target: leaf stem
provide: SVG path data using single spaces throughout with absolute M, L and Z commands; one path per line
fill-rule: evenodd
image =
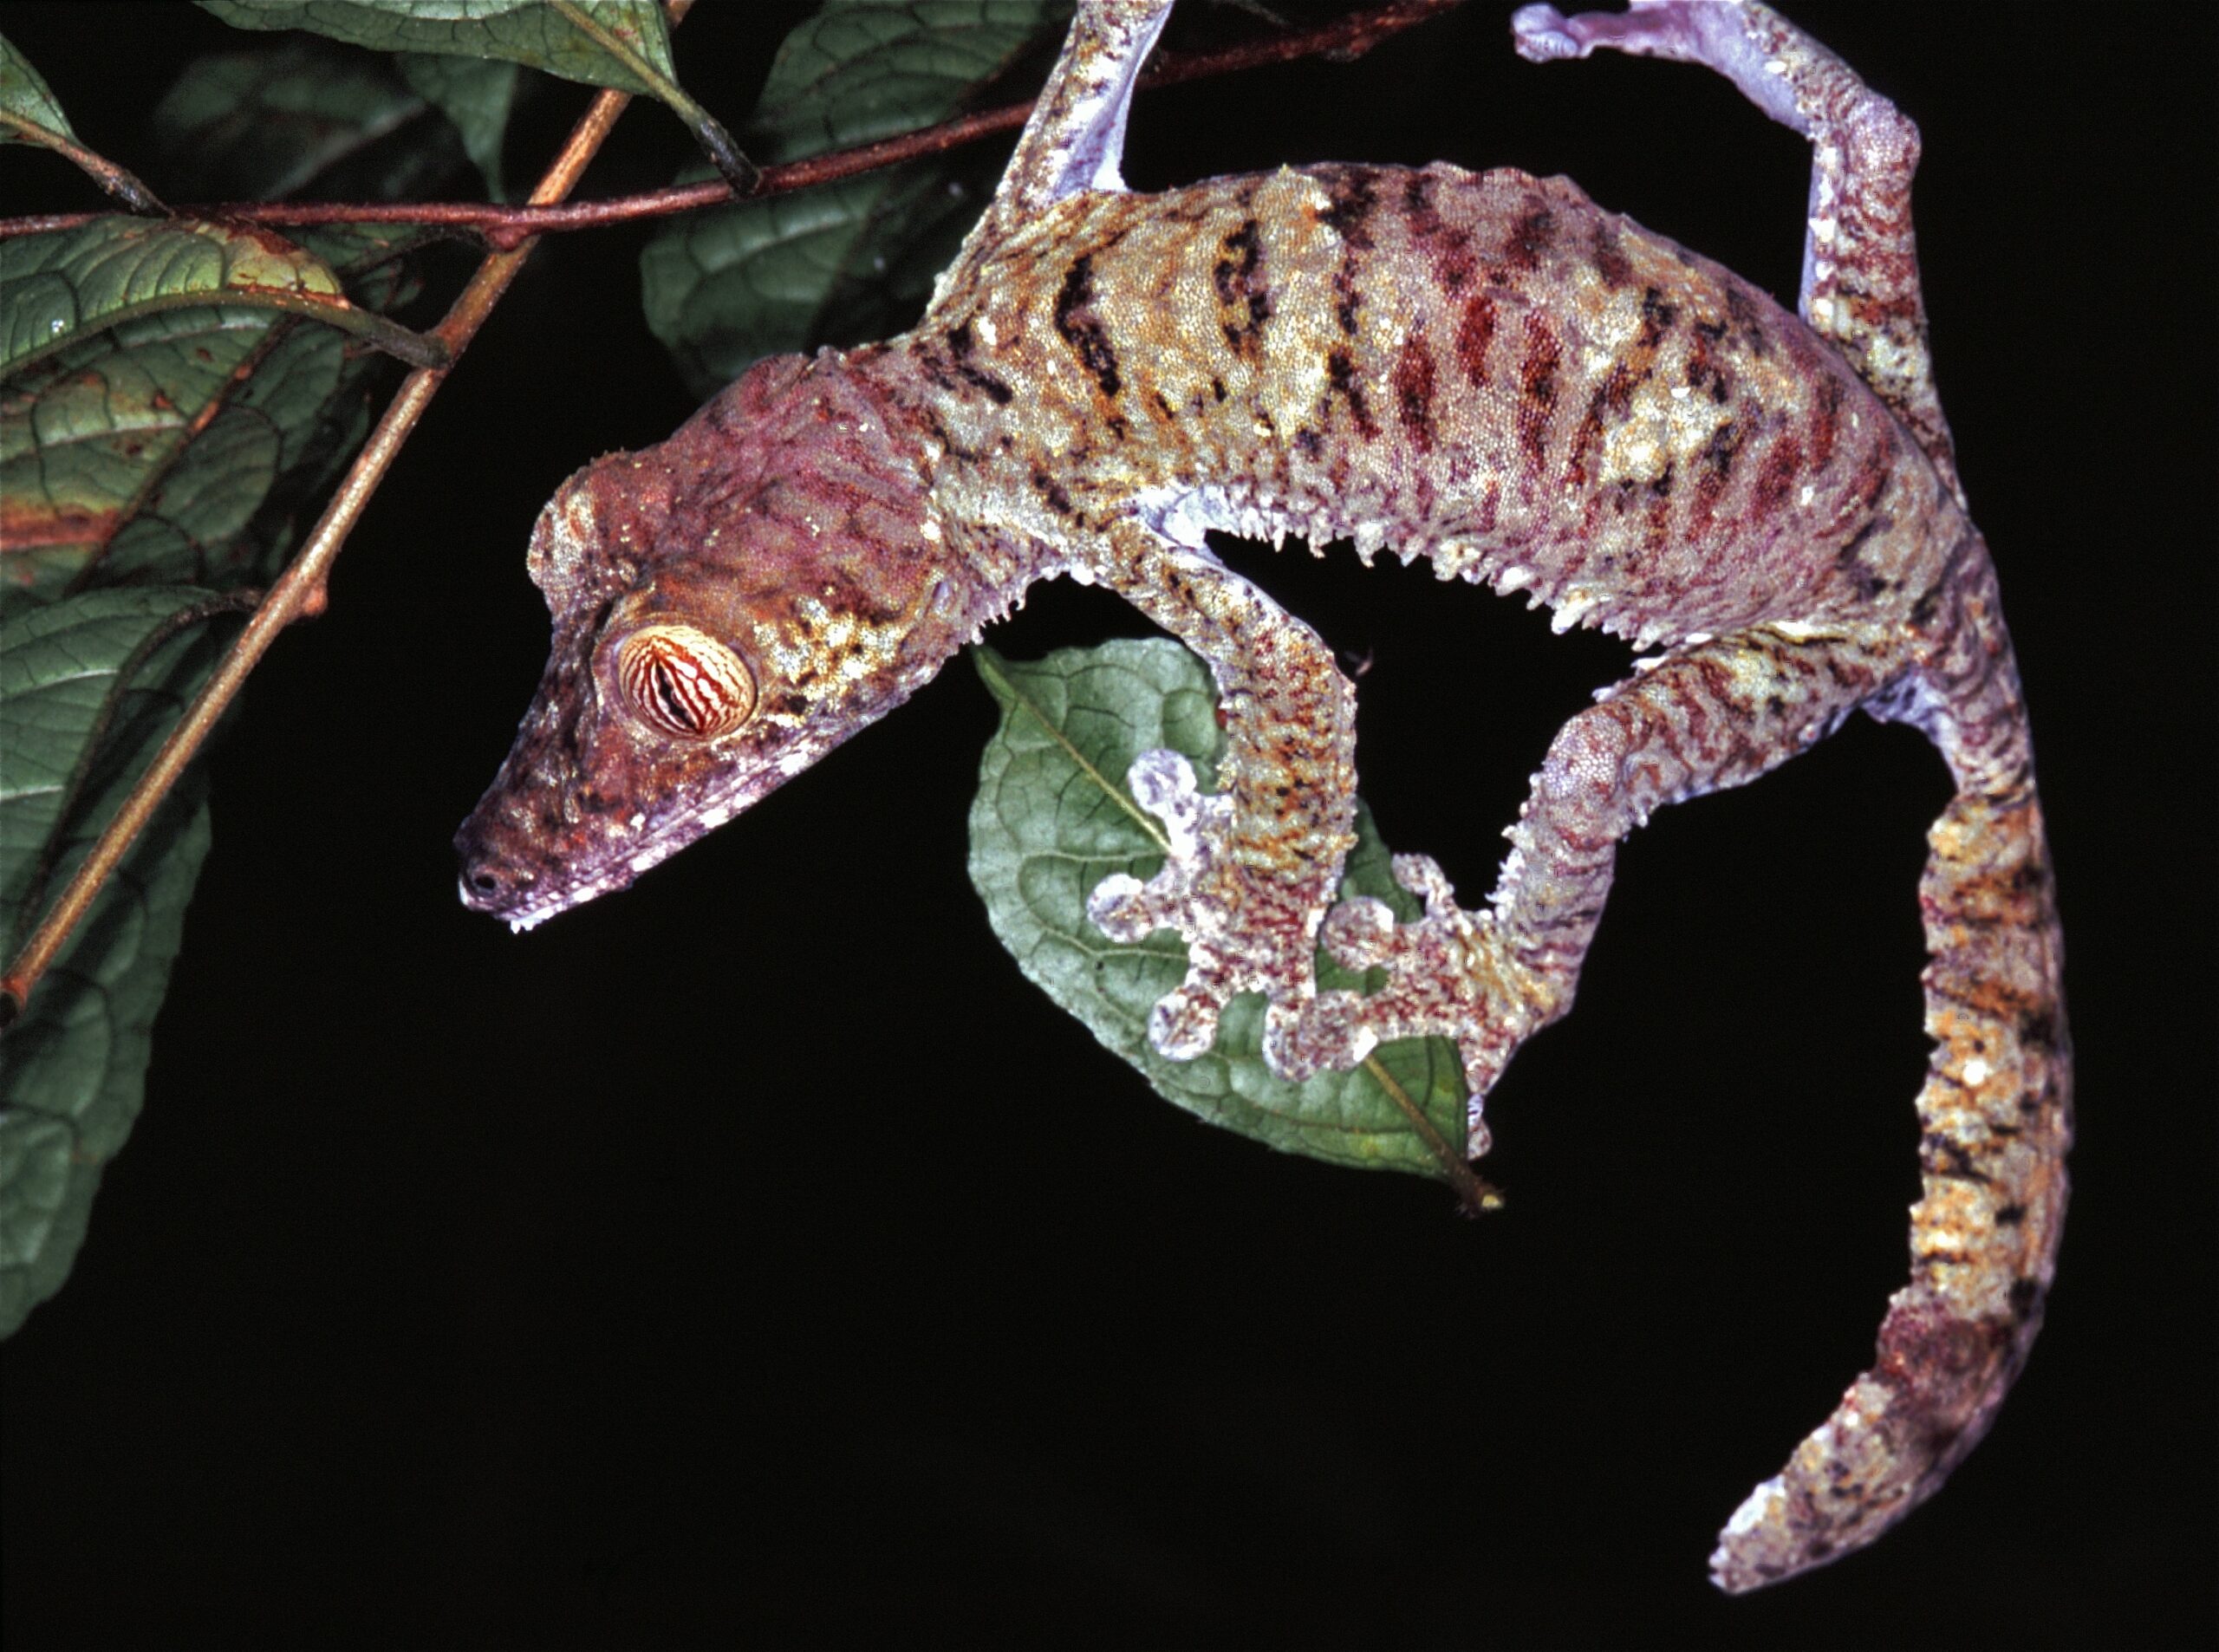
M 737 195 L 731 183 L 717 179 L 622 197 L 561 205 L 510 205 L 489 203 L 232 203 L 192 209 L 198 215 L 241 222 L 301 226 L 337 223 L 405 223 L 434 226 L 479 237 L 487 245 L 506 249 L 530 237 L 667 217 L 726 203 Z M 1320 27 L 1207 52 L 1165 56 L 1155 62 L 1142 80 L 1144 89 L 1318 55 L 1347 62 L 1361 55 L 1383 41 L 1460 6 L 1464 0 L 1390 0 Z M 793 192 L 947 151 L 1023 125 L 1033 107 L 1031 100 L 954 119 L 876 142 L 763 168 L 749 199 Z M 0 238 L 76 227 L 94 214 L 53 214 L 0 219 Z
M 13 135 L 14 140 L 49 149 L 69 160 L 94 180 L 105 192 L 119 199 L 135 212 L 159 215 L 168 211 L 150 188 L 127 169 L 88 147 L 34 121 L 6 111 L 0 111 L 0 130 Z
M 16 1018 L 33 989 L 99 891 L 279 632 L 296 619 L 322 611 L 329 567 L 444 380 L 526 260 L 534 244 L 526 240 L 486 257 L 431 336 L 446 350 L 447 365 L 419 368 L 407 376 L 298 555 L 269 590 L 208 683 L 195 699 L 55 902 L 0 979 L 0 1030 Z M 597 95 L 530 198 L 534 205 L 551 205 L 568 195 L 630 98 L 627 94 L 605 91 Z M 672 0 L 674 21 L 691 0 Z
M 1463 1213 L 1474 1216 L 1502 1209 L 1506 1202 L 1499 1189 L 1475 1173 L 1462 1154 L 1452 1148 L 1418 1104 L 1397 1082 L 1376 1053 L 1364 1057 L 1362 1065 L 1434 1154 L 1446 1180 L 1457 1193 Z
M 674 79 L 661 73 L 637 47 L 615 31 L 603 26 L 590 10 L 573 0 L 549 0 L 549 3 L 567 23 L 623 64 L 686 124 L 705 153 L 738 198 L 752 194 L 760 182 L 761 170 L 742 153 L 727 131 Z

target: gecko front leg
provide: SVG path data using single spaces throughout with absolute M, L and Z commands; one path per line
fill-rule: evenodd
M 1151 1012 L 1150 1039 L 1165 1056 L 1187 1059 L 1208 1049 L 1226 1002 L 1240 992 L 1263 992 L 1270 1001 L 1263 1052 L 1274 1070 L 1292 1078 L 1357 1064 L 1376 1040 L 1340 1004 L 1350 993 L 1317 994 L 1314 974 L 1317 938 L 1354 838 L 1354 690 L 1317 634 L 1197 543 L 1182 543 L 1158 526 L 1129 517 L 1113 522 L 1089 557 L 1089 570 L 1207 660 L 1219 686 L 1227 751 L 1214 796 L 1201 793 L 1187 758 L 1171 751 L 1142 753 L 1128 777 L 1136 802 L 1166 823 L 1169 849 L 1164 867 L 1145 885 L 1123 875 L 1103 881 L 1089 900 L 1090 918 L 1112 939 L 1136 942 L 1158 928 L 1175 929 L 1190 947 L 1187 979 Z

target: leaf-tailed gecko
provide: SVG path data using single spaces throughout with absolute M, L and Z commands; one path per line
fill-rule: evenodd
M 1705 63 L 1813 146 L 1799 321 L 1728 271 L 1593 205 L 1571 183 L 1504 171 L 1324 165 L 1136 194 L 1118 172 L 1129 101 L 1171 0 L 1086 0 L 999 188 L 914 331 L 880 345 L 762 361 L 659 446 L 600 459 L 563 485 L 536 526 L 527 563 L 554 615 L 550 662 L 511 754 L 459 837 L 465 901 L 524 928 L 614 888 L 746 808 L 908 696 L 1038 580 L 1060 575 L 1110 588 L 1210 663 L 1229 752 L 1212 777 L 1168 751 L 1142 755 L 1128 780 L 1173 846 L 1153 879 L 1105 881 L 1089 914 L 1114 939 L 1175 930 L 1189 948 L 1186 979 L 1154 1009 L 1150 1040 L 1174 1058 L 1205 1051 L 1229 998 L 1267 996 L 1266 1060 L 1290 1078 L 1357 1064 L 1377 1041 L 1423 1034 L 1455 1040 L 1470 1092 L 1469 1152 L 1487 1149 L 1482 1102 L 1520 1042 L 1567 1010 L 1624 835 L 1661 805 L 1756 778 L 1862 711 L 1926 732 L 1955 779 L 1921 884 L 1930 1072 L 1918 1100 L 1924 1195 L 1911 1210 L 1912 1280 L 1890 1304 L 1872 1369 L 1726 1525 L 1712 1568 L 1727 1590 L 1757 1588 L 1864 1545 L 1933 1491 L 1986 1429 L 2040 1325 L 2066 1198 L 2071 1102 L 2058 927 L 2019 683 L 1987 547 L 1969 520 L 1931 376 L 1909 209 L 1916 129 L 1828 51 L 1761 4 L 1638 0 L 1626 15 L 1516 12 L 1517 49 L 1539 61 L 1609 49 Z M 1488 905 L 1464 910 L 1432 860 L 1395 862 L 1426 914 L 1403 925 L 1376 900 L 1334 901 L 1352 829 L 1354 689 L 1316 633 L 1211 554 L 1209 530 L 1383 548 L 1632 640 L 1647 655 L 1550 744 Z M 1311 965 L 1319 942 L 1350 966 L 1389 972 L 1374 996 L 1318 991 Z

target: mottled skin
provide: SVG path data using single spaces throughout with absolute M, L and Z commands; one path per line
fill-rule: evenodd
M 1113 938 L 1175 928 L 1190 948 L 1187 981 L 1155 1008 L 1150 1037 L 1175 1057 L 1206 1050 L 1229 997 L 1268 995 L 1266 1058 L 1288 1076 L 1355 1064 L 1378 1040 L 1434 1032 L 1459 1043 L 1471 1094 L 1471 1152 L 1486 1149 L 1481 1102 L 1520 1042 L 1567 1010 L 1624 836 L 1660 805 L 1754 778 L 1862 710 L 1924 730 L 1957 781 L 1922 881 L 1931 1073 L 1918 1101 L 1925 1194 L 1912 1212 L 1913 1280 L 1890 1304 L 1873 1369 L 1729 1524 L 1712 1567 L 1727 1589 L 1754 1588 L 1863 1545 L 1936 1488 L 1985 1429 L 2038 1329 L 2062 1216 L 2071 1111 L 2057 927 L 2019 686 L 1985 546 L 1966 515 L 1929 368 L 1908 211 L 1916 129 L 1825 51 L 1760 5 L 1660 3 L 1571 20 L 1528 6 L 1513 25 L 1521 50 L 1544 59 L 1605 46 L 1706 62 L 1814 143 L 1801 322 L 1731 274 L 1592 205 L 1571 184 L 1504 172 L 1326 166 L 1133 195 L 1116 174 L 1131 82 L 1169 0 L 1089 0 L 990 209 L 914 332 L 878 347 L 762 362 L 658 448 L 598 460 L 561 490 L 535 531 L 530 563 L 556 618 L 549 673 L 506 766 L 460 835 L 465 901 L 524 927 L 614 887 L 732 816 L 908 695 L 1034 580 L 1058 574 L 1108 585 L 1211 662 L 1231 750 L 1208 794 L 1175 753 L 1144 754 L 1129 781 L 1174 845 L 1153 881 L 1108 880 L 1090 910 Z M 1409 926 L 1376 901 L 1333 901 L 1354 812 L 1353 688 L 1314 633 L 1210 555 L 1207 529 L 1384 547 L 1632 639 L 1651 654 L 1552 742 L 1487 907 L 1462 910 L 1432 861 L 1400 856 L 1396 874 L 1428 907 Z M 1389 969 L 1380 994 L 1318 993 L 1311 962 L 1319 939 L 1348 963 Z

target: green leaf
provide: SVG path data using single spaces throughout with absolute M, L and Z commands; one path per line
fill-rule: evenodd
M 1247 994 L 1227 1006 L 1213 1050 L 1192 1062 L 1171 1062 L 1154 1051 L 1144 1030 L 1150 1008 L 1184 978 L 1186 946 L 1168 931 L 1136 946 L 1112 943 L 1085 917 L 1086 897 L 1107 875 L 1122 871 L 1145 879 L 1162 865 L 1160 829 L 1130 799 L 1124 775 L 1141 751 L 1166 747 L 1187 754 L 1201 776 L 1213 773 L 1224 750 L 1208 670 L 1176 642 L 1120 641 L 1019 665 L 981 647 L 973 656 L 1003 714 L 986 751 L 970 823 L 972 878 L 986 902 L 991 924 L 1025 975 L 1174 1102 L 1207 1121 L 1279 1148 L 1343 1165 L 1406 1170 L 1448 1179 L 1479 1205 L 1493 1197 L 1464 1167 L 1465 1095 L 1457 1051 L 1447 1039 L 1410 1039 L 1383 1044 L 1361 1068 L 1294 1083 L 1272 1075 L 1260 1057 L 1264 999 Z M 1362 809 L 1341 894 L 1379 896 L 1406 922 L 1420 915 L 1417 901 L 1392 881 L 1384 846 Z M 1380 979 L 1352 974 L 1320 953 L 1317 974 L 1321 987 L 1376 990 Z
M 749 127 L 766 159 L 786 161 L 877 140 L 950 118 L 976 88 L 997 78 L 1030 44 L 1062 28 L 1070 14 L 1069 0 L 917 0 L 894 7 L 863 0 L 830 0 L 821 10 L 796 27 L 782 43 Z
M 52 138 L 75 144 L 76 135 L 50 88 L 29 62 L 5 37 L 0 37 L 0 142 L 41 142 L 41 139 L 29 133 L 47 133 L 49 147 Z
M 983 205 L 993 167 L 990 157 L 913 163 L 793 194 L 742 202 L 672 222 L 642 251 L 643 299 L 649 324 L 701 394 L 731 380 L 760 355 L 877 337 L 911 323 Z M 949 118 L 1034 42 L 1058 29 L 1070 8 L 1059 0 L 921 0 L 898 6 L 835 0 L 783 42 L 748 132 L 752 145 L 771 159 L 785 162 L 919 128 Z
M 928 295 L 934 276 L 953 256 L 985 197 L 933 164 L 885 171 L 690 216 L 656 233 L 641 252 L 643 305 L 649 328 L 673 354 L 695 394 L 707 395 L 766 354 L 883 336 L 913 322 Z
M 154 213 L 166 210 L 150 189 L 127 171 L 81 145 L 43 78 L 11 43 L 0 37 L 0 144 L 22 143 L 48 148 L 65 157 L 94 179 L 102 188 L 137 211 Z
M 269 577 L 286 512 L 359 442 L 375 360 L 348 351 L 347 335 L 280 312 L 215 302 L 140 314 L 108 327 L 70 326 L 68 274 L 87 263 L 69 244 L 99 237 L 108 225 L 153 228 L 110 218 L 74 231 L 0 244 L 0 316 L 51 283 L 64 345 L 0 381 L 0 615 L 53 600 L 66 590 L 132 581 L 230 587 Z M 403 296 L 393 261 L 407 244 L 406 235 L 349 228 L 314 233 L 316 243 L 374 301 Z M 335 283 L 332 263 L 315 264 Z
M 403 52 L 395 60 L 398 69 L 411 88 L 439 109 L 459 133 L 465 152 L 485 181 L 491 198 L 505 199 L 502 168 L 504 140 L 522 85 L 521 68 L 512 62 Z
M 0 1337 L 10 1332 L 67 1278 L 103 1167 L 122 1147 L 142 1100 L 151 1031 L 181 938 L 183 913 L 209 840 L 205 789 L 197 771 L 166 799 L 0 1042 Z M 27 933 L 45 892 L 60 887 L 82 856 L 215 657 L 205 628 L 192 625 L 209 594 L 165 587 L 95 592 L 0 621 L 0 919 L 10 955 Z
M 0 242 L 0 375 L 11 376 L 70 347 L 82 335 L 166 312 L 205 307 L 241 307 L 303 315 L 358 336 L 417 366 L 445 365 L 444 348 L 349 302 L 335 273 L 306 249 L 262 228 L 179 218 L 159 222 L 105 216 L 69 230 Z
M 189 64 L 153 112 L 153 133 L 181 192 L 203 199 L 275 199 L 296 195 L 315 185 L 320 193 L 337 198 L 404 199 L 429 193 L 461 160 L 456 136 L 385 58 L 305 37 L 263 49 L 204 56 Z
M 505 60 L 541 69 L 568 80 L 657 98 L 680 117 L 722 171 L 741 188 L 752 186 L 752 173 L 722 129 L 677 82 L 666 20 L 659 0 L 410 0 L 404 6 L 387 0 L 200 0 L 205 8 L 236 28 L 260 29 L 298 29 L 374 49 Z

